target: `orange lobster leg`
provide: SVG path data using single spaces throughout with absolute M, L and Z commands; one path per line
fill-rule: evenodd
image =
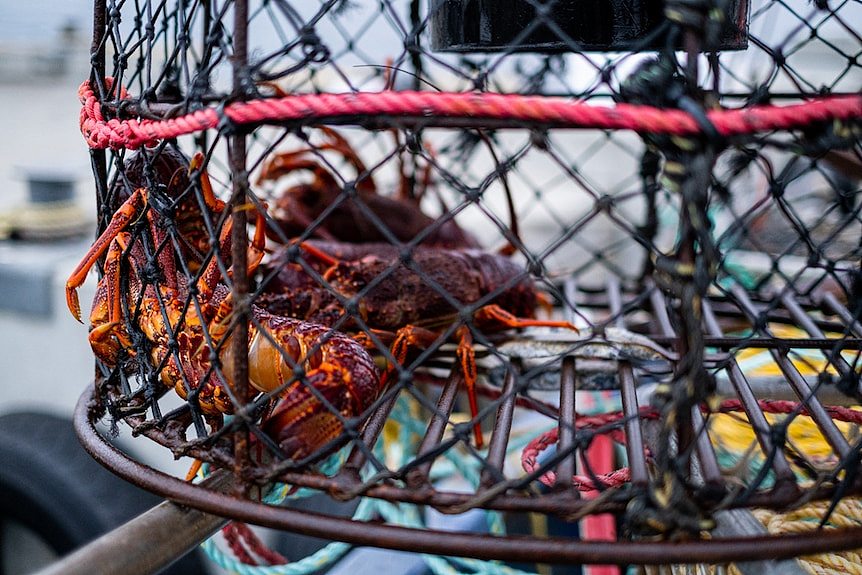
M 255 234 L 249 247 L 247 263 L 247 274 L 252 275 L 256 270 L 265 254 L 266 233 L 265 235 L 266 221 L 264 213 L 256 210 Z M 218 258 L 213 255 L 197 283 L 197 287 L 204 299 L 211 297 L 213 289 L 221 279 L 221 275 L 218 265 Z M 222 253 L 228 252 L 230 246 L 230 241 L 233 225 L 233 220 L 229 219 L 222 228 L 219 237 L 219 246 Z M 227 271 L 230 277 L 233 272 L 232 268 Z
M 430 347 L 440 335 L 436 332 L 413 325 L 408 325 L 399 329 L 391 346 L 391 352 L 397 362 L 402 366 L 406 361 L 408 352 L 411 347 L 424 348 Z
M 203 462 L 197 459 L 194 459 L 192 464 L 187 472 L 185 477 L 185 481 L 190 482 L 194 480 L 202 466 Z
M 207 207 L 213 211 L 219 213 L 224 210 L 225 203 L 216 197 L 208 174 L 205 170 L 201 170 L 203 166 L 205 157 L 202 152 L 196 152 L 192 158 L 189 164 L 188 172 L 190 176 L 196 171 L 200 170 L 199 182 L 204 201 Z
M 130 233 L 121 231 L 111 243 L 106 258 L 104 269 L 105 273 L 103 281 L 100 287 L 104 287 L 105 293 L 101 294 L 94 305 L 106 307 L 107 321 L 96 326 L 89 332 L 88 339 L 97 357 L 115 357 L 118 351 L 117 340 L 125 347 L 130 349 L 132 345 L 127 335 L 121 326 L 120 260 L 123 253 L 127 248 L 130 240 Z
M 457 356 L 463 373 L 470 409 L 471 417 L 474 421 L 474 438 L 477 449 L 482 449 L 484 445 L 483 436 L 480 423 L 477 419 L 478 413 L 478 403 L 475 390 L 475 385 L 478 375 L 472 343 L 472 336 L 466 326 L 462 326 L 457 330 L 458 341 Z M 408 352 L 411 347 L 422 348 L 428 348 L 438 339 L 439 333 L 413 325 L 408 325 L 398 330 L 391 347 L 392 354 L 400 366 L 406 362 Z M 391 373 L 391 369 L 383 376 L 387 378 Z
M 514 329 L 530 327 L 548 327 L 569 329 L 579 332 L 578 328 L 569 322 L 565 321 L 556 321 L 517 317 L 496 304 L 489 304 L 478 309 L 473 315 L 474 322 L 480 326 L 498 326 L 503 328 Z M 478 407 L 475 389 L 475 385 L 477 378 L 477 370 L 475 360 L 475 352 L 473 346 L 472 335 L 466 325 L 458 329 L 459 341 L 457 353 L 463 371 L 471 412 L 471 417 L 475 420 L 478 415 Z M 477 447 L 482 447 L 480 422 L 476 421 L 474 429 Z
M 333 268 L 342 261 L 323 251 L 307 242 L 301 242 L 300 247 L 306 252 L 331 268 L 324 275 L 324 279 L 330 279 L 325 276 L 330 275 L 335 272 Z
M 87 253 L 72 273 L 66 283 L 66 299 L 68 308 L 74 317 L 80 322 L 82 318 L 77 290 L 84 282 L 88 273 L 100 257 L 105 254 L 114 238 L 126 227 L 138 217 L 146 205 L 146 188 L 139 188 L 125 201 L 115 213 L 107 227 L 91 247 Z
M 468 327 L 462 325 L 457 332 L 459 341 L 456 353 L 460 363 L 465 382 L 465 386 L 468 398 L 470 410 L 470 415 L 474 422 L 473 426 L 475 442 L 477 449 L 482 449 L 484 445 L 483 435 L 481 427 L 481 423 L 478 419 L 478 402 L 475 387 L 478 376 L 478 372 L 475 360 L 475 352 L 473 346 L 473 339 Z
M 474 321 L 480 325 L 491 323 L 493 326 L 494 322 L 504 328 L 509 328 L 513 329 L 529 327 L 548 327 L 569 329 L 579 333 L 579 329 L 568 321 L 556 321 L 517 317 L 496 304 L 489 304 L 478 309 L 473 316 Z
M 480 449 L 484 446 L 481 424 L 478 420 L 478 402 L 475 389 L 478 376 L 472 334 L 467 326 L 461 326 L 457 331 L 458 345 L 456 353 L 464 377 L 471 417 L 474 421 L 474 435 L 476 447 Z M 515 329 L 529 327 L 548 327 L 569 329 L 579 332 L 578 328 L 569 322 L 544 320 L 518 317 L 508 312 L 495 303 L 479 308 L 473 315 L 473 319 L 480 329 L 484 326 L 496 329 Z M 429 347 L 439 338 L 439 333 L 410 324 L 398 330 L 391 347 L 393 358 L 401 365 L 405 364 L 410 347 L 425 348 Z M 391 377 L 391 369 L 384 377 Z

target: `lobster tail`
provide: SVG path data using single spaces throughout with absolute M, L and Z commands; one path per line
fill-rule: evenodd
M 262 430 L 273 439 L 288 456 L 297 459 L 303 458 L 340 437 L 344 431 L 342 419 L 350 419 L 362 413 L 355 411 L 357 404 L 362 403 L 361 398 L 352 397 L 348 385 L 351 376 L 347 369 L 331 366 L 309 373 L 304 381 L 295 381 L 275 403 L 270 414 L 262 424 Z M 309 388 L 313 386 L 326 401 L 322 402 Z
M 379 374 L 372 359 L 360 344 L 343 334 L 317 324 L 272 315 L 256 309 L 256 318 L 263 326 L 251 337 L 249 373 L 251 385 L 262 391 L 276 393 L 270 411 L 261 424 L 263 431 L 279 444 L 287 455 L 296 459 L 306 457 L 344 434 L 344 421 L 361 416 L 379 395 L 382 387 Z M 294 377 L 297 369 L 305 373 L 304 377 Z

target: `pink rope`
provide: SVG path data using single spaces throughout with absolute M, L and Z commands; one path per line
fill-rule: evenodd
M 373 93 L 318 94 L 289 96 L 232 103 L 223 109 L 224 116 L 237 125 L 247 125 L 270 121 L 311 120 L 322 121 L 349 116 L 369 116 L 380 115 L 513 120 L 555 124 L 561 127 L 623 129 L 644 132 L 684 135 L 701 133 L 701 128 L 692 116 L 680 110 L 621 104 L 611 107 L 596 106 L 564 98 L 507 94 L 386 91 Z M 211 108 L 164 120 L 105 120 L 96 95 L 86 80 L 79 89 L 79 97 L 82 103 L 81 130 L 89 146 L 94 149 L 121 148 L 135 149 L 162 139 L 172 138 L 218 127 L 220 122 L 219 112 Z M 720 135 L 727 136 L 801 127 L 820 121 L 862 117 L 862 96 L 855 95 L 820 99 L 781 107 L 769 105 L 735 110 L 714 110 L 706 113 Z M 112 79 L 106 77 L 106 84 L 110 86 Z
M 530 441 L 521 454 L 522 468 L 530 474 L 539 468 L 538 457 L 545 449 L 558 442 L 558 428 L 553 428 Z M 782 400 L 758 400 L 758 404 L 763 413 L 788 414 L 796 412 L 803 416 L 810 416 L 809 411 L 797 402 Z M 589 416 L 577 415 L 575 419 L 577 429 L 596 429 L 622 420 L 625 416 L 622 411 Z M 824 406 L 824 410 L 835 420 L 857 424 L 862 424 L 862 411 L 840 406 Z M 625 467 L 609 473 L 595 475 L 604 489 L 622 486 L 630 481 L 630 469 Z M 590 491 L 598 489 L 592 476 L 574 475 L 572 479 L 573 486 L 580 491 Z M 718 413 L 726 413 L 743 411 L 742 403 L 736 399 L 723 401 L 719 406 Z M 660 414 L 655 408 L 644 406 L 639 409 L 638 416 L 643 419 L 657 419 Z M 550 470 L 539 477 L 539 481 L 550 487 L 555 486 L 556 476 L 555 471 Z M 620 428 L 604 432 L 618 443 L 625 444 L 625 436 Z M 703 410 L 708 412 L 704 405 Z

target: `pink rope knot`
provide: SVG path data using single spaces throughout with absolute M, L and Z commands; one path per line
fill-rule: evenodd
M 100 102 L 92 88 L 89 80 L 82 82 L 78 90 L 78 97 L 82 104 L 80 116 L 80 129 L 90 148 L 97 149 L 103 149 L 109 147 L 116 149 L 123 148 L 127 140 L 128 132 L 124 123 L 116 119 L 105 121 Z M 114 79 L 107 76 L 104 80 L 105 88 L 110 91 L 114 85 Z M 125 88 L 121 87 L 118 96 L 121 100 L 129 97 Z
M 574 475 L 571 484 L 580 491 L 592 491 L 600 487 L 606 489 L 623 485 L 629 482 L 631 477 L 629 468 L 624 467 L 606 474 L 599 474 L 594 477 L 601 483 L 598 487 L 592 476 Z M 541 453 L 558 442 L 558 428 L 554 428 L 531 440 L 523 450 L 521 456 L 522 468 L 529 474 L 539 469 L 538 457 Z M 758 406 L 765 413 L 790 415 L 795 413 L 801 416 L 810 417 L 810 413 L 806 406 L 798 402 L 783 400 L 757 400 Z M 617 411 L 589 416 L 578 415 L 575 420 L 577 429 L 595 429 L 620 421 L 624 418 L 624 412 Z M 825 405 L 822 407 L 833 420 L 862 425 L 862 411 L 848 407 Z M 715 413 L 729 413 L 745 411 L 739 399 L 728 399 L 721 402 Z M 644 419 L 657 419 L 661 414 L 651 406 L 641 406 L 637 417 Z M 552 469 L 539 476 L 539 481 L 550 488 L 556 484 L 556 474 Z M 625 435 L 621 429 L 610 429 L 604 433 L 620 444 L 625 444 Z M 703 413 L 711 413 L 707 406 L 700 406 Z
M 593 476 L 575 474 L 572 478 L 573 487 L 582 492 L 619 487 L 627 483 L 632 479 L 629 467 L 624 467 L 608 473 Z M 541 453 L 558 442 L 558 428 L 554 428 L 532 439 L 522 452 L 521 457 L 522 468 L 529 474 L 539 468 L 538 458 Z M 578 429 L 600 426 L 620 420 L 624 416 L 620 411 L 609 414 L 577 418 L 576 425 Z M 549 487 L 553 487 L 557 479 L 556 474 L 552 469 L 539 476 L 539 481 Z M 619 443 L 625 443 L 625 438 L 622 430 L 616 429 L 608 432 L 612 439 Z
M 183 135 L 190 134 L 216 127 L 218 119 L 215 110 L 202 110 L 174 118 L 156 121 L 147 119 L 141 120 L 134 119 L 120 120 L 116 118 L 105 120 L 98 97 L 94 92 L 88 80 L 79 86 L 78 95 L 82 105 L 80 117 L 80 128 L 85 140 L 91 149 L 136 149 L 146 145 L 155 145 L 159 140 L 173 138 Z M 121 101 L 129 98 L 128 92 L 121 87 L 118 96 Z M 105 86 L 109 90 L 114 86 L 114 78 L 105 77 Z

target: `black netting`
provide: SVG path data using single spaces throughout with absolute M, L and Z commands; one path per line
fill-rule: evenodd
M 100 399 L 110 415 L 174 450 L 231 470 L 247 483 L 307 485 L 349 495 L 422 502 L 449 511 L 481 507 L 548 512 L 570 520 L 608 510 L 620 517 L 619 537 L 692 537 L 713 527 L 720 512 L 737 507 L 784 509 L 816 499 L 837 500 L 858 494 L 862 241 L 859 103 L 862 6 L 858 1 L 799 3 L 777 1 L 555 2 L 388 1 L 234 2 L 97 2 L 92 88 L 105 121 L 188 121 L 189 114 L 215 113 L 212 129 L 189 128 L 140 148 L 91 151 L 103 241 L 89 259 L 102 273 L 91 321 Z M 236 103 L 272 104 L 299 95 L 367 94 L 414 95 L 510 94 L 666 113 L 685 112 L 697 130 L 584 128 L 571 119 L 531 119 L 519 99 L 493 117 L 472 113 L 436 114 L 424 103 L 408 111 L 312 113 L 243 121 L 229 112 Z M 727 134 L 713 111 L 846 101 L 850 110 Z M 587 454 L 600 435 L 619 445 L 617 471 L 593 469 Z M 435 473 L 453 462 L 461 476 L 457 489 L 434 483 Z M 598 499 L 557 497 L 574 486 L 576 493 L 592 487 Z

